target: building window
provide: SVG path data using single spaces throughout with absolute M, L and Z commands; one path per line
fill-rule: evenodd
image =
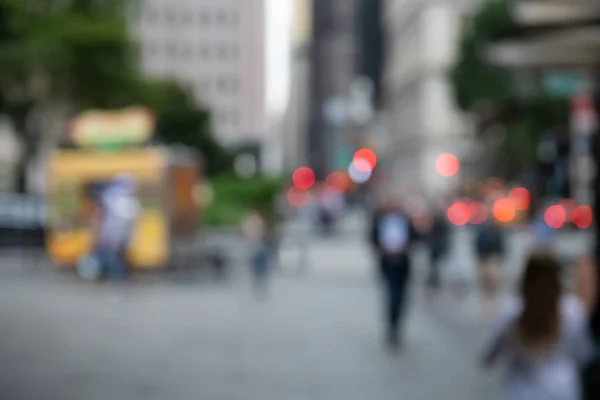
M 210 14 L 204 10 L 200 10 L 198 15 L 199 23 L 202 27 L 209 26 L 211 21 Z
M 147 43 L 143 46 L 144 56 L 147 57 L 151 57 L 157 54 L 158 50 L 157 45 L 153 43 Z
M 229 18 L 230 24 L 233 26 L 237 26 L 239 23 L 239 16 L 238 12 L 234 10 L 235 11 L 231 11 Z
M 234 43 L 231 47 L 230 52 L 230 56 L 233 61 L 237 61 L 239 59 L 239 55 L 240 51 L 239 50 L 239 46 L 235 44 Z
M 193 15 L 192 13 L 187 11 L 183 11 L 181 15 L 181 19 L 183 23 L 187 25 L 191 25 L 193 22 Z
M 191 58 L 192 54 L 192 51 L 191 46 L 187 45 L 183 45 L 181 48 L 181 54 L 182 58 L 188 59 Z
M 205 60 L 209 59 L 210 55 L 210 50 L 208 46 L 203 44 L 198 46 L 198 57 Z
M 147 8 L 143 14 L 145 21 L 146 22 L 152 24 L 156 23 L 157 19 L 157 12 L 155 9 L 151 8 Z
M 170 43 L 166 45 L 166 53 L 167 57 L 172 58 L 176 57 L 176 46 L 172 43 Z
M 217 113 L 219 123 L 223 125 L 227 125 L 228 121 L 228 115 L 227 111 L 223 110 L 222 110 Z
M 205 79 L 204 78 L 201 82 L 201 90 L 206 93 L 210 90 L 210 81 Z
M 227 90 L 227 79 L 223 78 L 219 78 L 217 81 L 217 87 L 220 92 L 226 92 Z
M 239 124 L 239 113 L 237 110 L 233 110 L 231 113 L 231 125 L 235 127 L 237 127 Z
M 219 10 L 216 16 L 216 20 L 217 24 L 221 25 L 225 25 L 227 21 L 227 13 L 223 10 Z
M 239 79 L 235 77 L 231 78 L 231 79 L 229 84 L 231 93 L 235 94 L 239 92 L 240 85 L 239 83 Z
M 206 92 L 206 81 L 204 80 L 200 80 L 196 82 L 196 91 L 202 96 L 204 96 Z
M 168 25 L 174 25 L 177 21 L 175 20 L 177 20 L 175 12 L 172 10 L 166 10 L 165 13 L 165 20 Z
M 226 60 L 228 55 L 228 50 L 227 46 L 223 45 L 219 45 L 218 48 L 218 58 L 222 60 Z

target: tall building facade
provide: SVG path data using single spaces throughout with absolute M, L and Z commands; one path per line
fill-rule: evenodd
M 356 52 L 357 58 L 356 63 L 357 73 L 362 76 L 368 77 L 373 85 L 373 100 L 375 108 L 380 109 L 382 100 L 382 87 L 386 45 L 384 27 L 384 0 L 359 0 L 357 16 L 357 47 Z
M 348 142 L 350 140 L 348 115 L 346 102 L 355 76 L 356 48 L 356 16 L 358 9 L 358 0 L 312 0 L 312 41 L 310 49 L 311 65 L 310 81 L 308 87 L 310 91 L 309 99 L 308 160 L 319 178 L 323 178 L 327 173 L 338 168 L 336 161 L 340 154 L 349 151 Z
M 264 0 L 142 0 L 133 28 L 141 46 L 141 69 L 150 76 L 171 78 L 191 88 L 199 105 L 206 106 L 211 110 L 216 137 L 224 144 L 232 145 L 263 140 L 266 128 L 265 61 L 265 9 Z
M 387 44 L 384 103 L 386 123 L 390 137 L 389 155 L 393 158 L 393 168 L 390 176 L 394 184 L 427 196 L 437 195 L 458 185 L 459 175 L 451 179 L 441 177 L 436 170 L 436 160 L 439 155 L 448 152 L 456 154 L 461 159 L 468 157 L 471 151 L 468 147 L 473 141 L 467 139 L 473 134 L 471 125 L 457 108 L 455 104 L 448 73 L 456 58 L 466 15 L 473 10 L 478 0 L 385 0 L 385 20 Z
M 284 119 L 282 137 L 283 135 L 283 170 L 290 171 L 309 162 L 307 157 L 309 118 L 309 97 L 310 93 L 309 86 L 311 69 L 310 50 L 312 43 L 312 0 L 293 0 L 293 16 L 291 28 L 291 77 L 290 100 Z

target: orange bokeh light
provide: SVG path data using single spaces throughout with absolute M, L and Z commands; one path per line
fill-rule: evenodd
M 315 175 L 313 171 L 308 167 L 298 167 L 294 172 L 292 176 L 292 181 L 295 186 L 299 189 L 307 190 L 314 185 L 315 181 Z
M 555 229 L 559 229 L 563 227 L 567 219 L 567 214 L 564 206 L 560 205 L 554 205 L 547 208 L 544 215 L 544 219 L 548 226 Z
M 353 157 L 353 161 L 358 159 L 362 159 L 366 161 L 366 163 L 355 163 L 355 167 L 361 172 L 368 172 L 374 169 L 377 163 L 377 157 L 374 151 L 370 149 L 366 148 L 362 148 L 355 152 Z M 365 170 L 367 162 L 370 168 L 367 170 Z
M 590 227 L 593 221 L 593 213 L 591 207 L 586 205 L 582 205 L 575 208 L 571 215 L 571 220 L 575 226 L 581 229 L 586 229 Z
M 328 190 L 332 192 L 337 194 L 341 194 L 345 192 L 349 187 L 350 181 L 347 175 L 341 172 L 332 172 L 327 178 L 325 184 Z
M 436 169 L 439 174 L 445 177 L 450 177 L 455 175 L 459 171 L 460 167 L 460 163 L 458 159 L 455 155 L 448 153 L 439 156 L 436 161 Z
M 516 205 L 516 209 L 519 211 L 524 211 L 528 209 L 530 205 L 531 200 L 530 193 L 526 188 L 519 187 L 511 190 L 508 196 L 514 201 Z
M 293 187 L 288 190 L 287 195 L 288 202 L 294 207 L 299 208 L 307 205 L 311 198 L 311 193 L 308 191 L 302 190 L 296 187 Z
M 515 218 L 517 209 L 515 201 L 509 198 L 503 198 L 498 200 L 494 203 L 492 212 L 494 216 L 499 222 L 506 223 L 511 222 Z
M 461 202 L 457 202 L 448 207 L 447 215 L 449 222 L 456 226 L 462 226 L 468 223 L 471 217 L 470 210 L 469 206 Z
M 476 202 L 469 203 L 470 217 L 470 223 L 475 225 L 479 225 L 485 222 L 487 218 L 487 210 L 484 204 Z

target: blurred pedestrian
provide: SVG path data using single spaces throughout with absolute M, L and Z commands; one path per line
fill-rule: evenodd
M 136 196 L 136 190 L 135 183 L 132 177 L 125 173 L 116 177 L 108 186 L 102 195 L 96 227 L 97 239 L 96 254 L 106 276 L 110 279 L 121 280 L 125 279 L 127 274 L 127 253 L 140 209 L 139 201 Z
M 449 243 L 451 230 L 447 220 L 446 213 L 447 208 L 443 202 L 441 202 L 434 210 L 431 220 L 429 231 L 427 236 L 427 240 L 430 252 L 430 259 L 429 272 L 426 284 L 428 289 L 429 296 L 434 296 L 438 294 L 442 286 L 440 269 L 446 258 L 449 250 Z
M 545 214 L 547 207 L 551 204 L 547 201 L 543 201 L 541 206 L 537 211 L 534 217 L 532 229 L 533 242 L 535 247 L 541 251 L 550 251 L 553 247 L 556 237 L 556 233 L 555 229 L 549 226 L 545 219 Z
M 403 208 L 400 201 L 388 195 L 374 214 L 371 229 L 371 243 L 378 257 L 380 272 L 384 284 L 385 304 L 386 342 L 392 348 L 397 348 L 401 342 L 400 338 L 407 294 L 407 288 L 411 273 L 409 250 L 416 237 L 416 232 L 408 214 Z
M 332 235 L 335 231 L 336 224 L 343 212 L 345 207 L 345 200 L 343 195 L 332 191 L 332 190 L 325 185 L 320 185 L 316 190 L 316 194 L 315 203 L 319 226 L 322 234 L 325 235 Z
M 531 256 L 527 262 L 520 286 L 520 298 L 511 302 L 498 319 L 490 342 L 483 355 L 483 366 L 491 366 L 502 356 L 508 363 L 505 391 L 505 398 L 512 400 L 576 400 L 581 398 L 581 391 L 577 368 L 591 360 L 595 352 L 595 347 L 588 329 L 587 318 L 591 309 L 590 296 L 595 290 L 595 282 L 577 288 L 574 294 L 563 294 L 560 273 L 560 267 L 557 261 L 547 253 L 540 253 Z M 589 274 L 589 266 L 582 264 L 577 270 L 579 274 Z
M 479 262 L 479 278 L 480 288 L 483 295 L 483 299 L 489 315 L 493 315 L 495 311 L 495 303 L 498 297 L 499 288 L 501 280 L 501 268 L 503 255 L 505 250 L 504 233 L 501 227 L 494 220 L 487 220 L 478 226 L 475 235 L 475 247 Z
M 263 293 L 266 287 L 271 265 L 273 232 L 272 226 L 265 212 L 258 210 L 253 210 L 242 220 L 242 232 L 250 247 L 250 264 L 255 287 L 259 292 Z

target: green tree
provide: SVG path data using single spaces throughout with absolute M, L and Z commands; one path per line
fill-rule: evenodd
M 501 108 L 515 93 L 512 74 L 508 71 L 489 65 L 482 57 L 485 48 L 491 40 L 513 29 L 513 23 L 510 15 L 508 2 L 501 0 L 493 0 L 484 3 L 474 16 L 470 24 L 465 31 L 461 41 L 458 60 L 449 73 L 453 85 L 456 102 L 463 110 L 475 110 L 482 107 L 489 108 Z
M 135 94 L 131 102 L 151 108 L 156 112 L 157 122 L 157 134 L 160 139 L 167 144 L 181 144 L 193 148 L 201 154 L 204 162 L 204 172 L 209 176 L 214 176 L 229 171 L 232 163 L 232 155 L 222 146 L 217 141 L 212 134 L 210 113 L 206 110 L 200 108 L 196 105 L 192 94 L 175 82 L 156 80 L 152 81 L 140 80 L 134 84 L 135 88 L 130 92 Z
M 122 105 L 126 95 L 127 82 L 134 74 L 136 49 L 128 36 L 126 13 L 131 5 L 130 1 L 104 0 L 73 0 L 69 1 L 51 0 L 40 1 L 0 0 L 0 112 L 10 118 L 25 149 L 20 171 L 24 171 L 26 167 L 37 154 L 43 126 L 27 124 L 35 111 L 51 109 L 68 105 L 75 111 L 89 107 L 108 107 Z M 20 189 L 24 189 L 24 179 L 20 179 Z
M 21 167 L 22 173 L 37 154 L 43 127 L 28 122 L 37 110 L 48 110 L 66 106 L 72 114 L 89 108 L 111 109 L 137 104 L 150 107 L 157 112 L 159 136 L 167 143 L 180 143 L 200 150 L 204 156 L 206 172 L 212 175 L 227 169 L 230 162 L 229 155 L 211 136 L 209 113 L 195 105 L 192 96 L 180 86 L 172 82 L 154 81 L 138 77 L 137 48 L 129 36 L 127 16 L 137 6 L 133 0 L 46 0 L 42 1 L 0 0 L 0 112 L 10 118 L 25 149 Z M 24 189 L 24 178 L 21 172 L 20 189 Z
M 504 124 L 506 135 L 497 155 L 501 160 L 501 164 L 508 167 L 508 172 L 517 172 L 534 164 L 537 160 L 536 151 L 538 137 L 541 132 L 564 127 L 568 121 L 568 105 L 566 99 L 553 98 L 542 93 L 527 97 L 520 92 L 515 72 L 490 65 L 484 57 L 486 47 L 494 40 L 511 33 L 517 28 L 510 14 L 511 1 L 503 0 L 493 0 L 483 3 L 472 19 L 461 40 L 458 59 L 450 72 L 450 77 L 456 102 L 462 110 L 473 112 L 482 120 L 491 119 Z

